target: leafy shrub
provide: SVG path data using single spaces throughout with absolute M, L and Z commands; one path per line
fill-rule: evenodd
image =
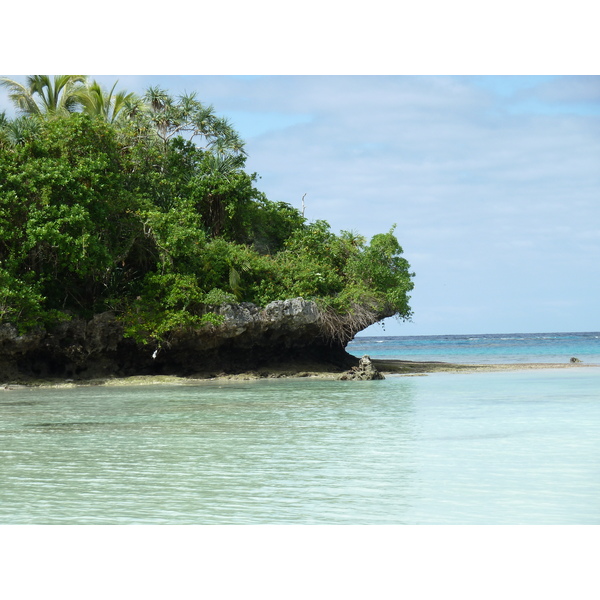
M 245 173 L 243 147 L 230 126 L 189 95 L 176 101 L 158 88 L 148 91 L 145 105 L 141 100 L 113 121 L 79 113 L 0 120 L 0 322 L 15 322 L 22 329 L 67 318 L 67 314 L 88 318 L 104 310 L 115 310 L 125 325 L 126 334 L 143 343 L 167 343 L 171 331 L 221 322 L 210 307 L 244 301 L 263 306 L 275 300 L 299 297 L 318 302 L 330 328 L 350 328 L 394 314 L 407 319 L 411 314 L 408 302 L 413 278 L 393 230 L 373 237 L 369 244 L 357 233 L 344 231 L 335 236 L 326 220 L 307 223 L 301 213 L 285 202 L 271 202 L 255 186 L 258 176 Z M 181 129 L 205 140 L 203 148 L 175 134 Z

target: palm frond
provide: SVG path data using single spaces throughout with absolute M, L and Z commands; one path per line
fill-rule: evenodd
M 25 85 L 6 78 L 1 78 L 0 83 L 9 89 L 9 97 L 19 111 L 29 115 L 46 113 L 51 115 L 58 114 L 63 114 L 75 111 L 80 105 L 77 93 L 87 78 L 82 75 L 57 75 L 52 79 L 47 75 L 31 75 L 26 78 Z
M 0 85 L 8 89 L 9 98 L 15 107 L 21 112 L 28 114 L 38 114 L 41 112 L 32 95 L 30 88 L 29 88 L 18 82 L 7 78 L 0 78 Z
M 150 86 L 146 91 L 144 95 L 144 99 L 150 106 L 153 111 L 158 112 L 164 111 L 167 108 L 172 105 L 172 100 L 167 91 L 157 86 Z
M 22 145 L 38 133 L 40 126 L 39 120 L 37 118 L 29 116 L 21 116 L 7 123 L 3 128 L 7 139 L 11 145 Z

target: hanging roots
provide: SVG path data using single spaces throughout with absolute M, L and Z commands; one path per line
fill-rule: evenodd
M 321 329 L 321 335 L 333 345 L 338 344 L 345 346 L 360 331 L 382 319 L 380 314 L 371 308 L 356 304 L 353 304 L 349 312 L 345 314 L 339 314 L 330 308 L 325 309 L 319 308 L 319 325 Z

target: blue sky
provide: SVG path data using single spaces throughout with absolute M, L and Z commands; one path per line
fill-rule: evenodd
M 386 335 L 415 335 L 600 330 L 600 76 L 353 76 L 92 76 L 108 87 L 119 78 L 119 88 L 140 92 L 150 85 L 161 85 L 174 93 L 197 91 L 199 98 L 230 119 L 246 141 L 248 171 L 260 174 L 258 186 L 272 200 L 285 201 L 299 208 L 304 194 L 308 219 L 326 219 L 334 231 L 353 230 L 369 237 L 396 224 L 396 234 L 416 275 L 411 304 L 414 314 L 411 324 L 386 320 Z M 0 110 L 9 107 L 5 92 L 0 90 Z M 376 325 L 364 333 L 380 336 L 382 328 Z

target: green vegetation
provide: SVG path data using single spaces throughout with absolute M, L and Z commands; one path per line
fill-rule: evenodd
M 142 342 L 164 340 L 175 329 L 219 323 L 213 308 L 224 303 L 251 302 L 261 306 L 275 300 L 298 297 L 316 301 L 333 329 L 353 319 L 373 322 L 387 316 L 410 317 L 407 293 L 412 289 L 411 272 L 392 231 L 374 236 L 370 243 L 354 232 L 332 233 L 326 221 L 309 222 L 290 204 L 268 200 L 256 187 L 257 175 L 245 173 L 245 146 L 231 125 L 190 94 L 177 98 L 158 88 L 150 88 L 143 98 L 124 92 L 106 91 L 83 76 L 31 76 L 24 84 L 0 78 L 21 115 L 11 120 L 0 113 L 0 322 L 15 323 L 22 332 L 40 324 L 46 326 L 74 317 L 90 318 L 95 314 L 112 309 L 125 324 L 127 334 Z

